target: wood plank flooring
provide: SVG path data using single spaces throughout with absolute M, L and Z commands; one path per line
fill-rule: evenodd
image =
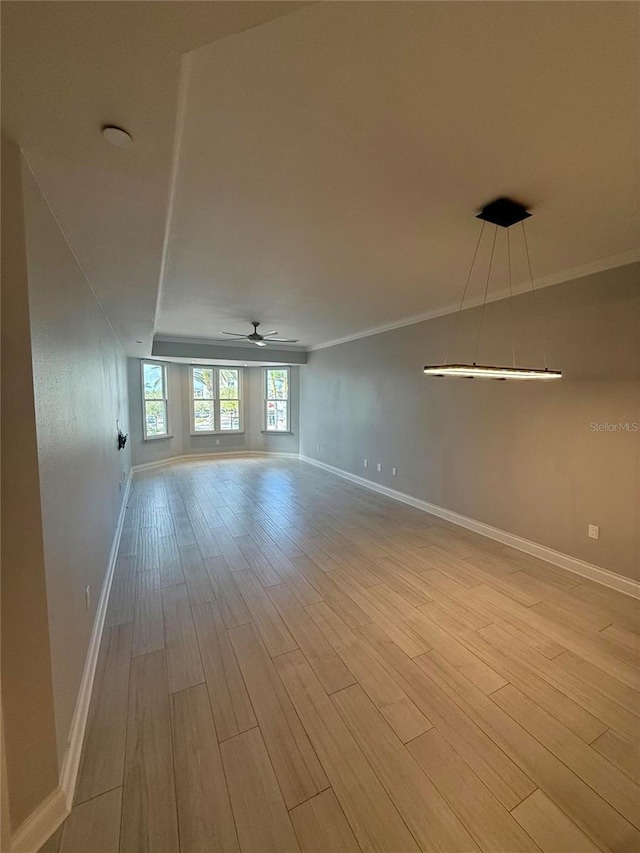
M 130 499 L 105 624 L 74 806 L 70 817 L 43 849 L 48 853 L 351 853 L 355 851 L 450 853 L 638 853 L 640 849 L 640 613 L 637 601 L 409 507 L 390 501 L 295 460 L 232 459 L 178 463 L 136 475 Z

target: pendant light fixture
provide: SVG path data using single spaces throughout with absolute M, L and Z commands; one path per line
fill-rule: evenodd
M 509 282 L 509 299 L 512 300 L 512 285 L 510 228 L 520 223 L 531 285 L 531 291 L 535 297 L 536 291 L 534 286 L 525 227 L 525 220 L 531 216 L 524 206 L 508 198 L 498 198 L 483 208 L 476 218 L 482 220 L 482 225 L 458 310 L 456 314 L 451 336 L 453 341 L 460 314 L 462 310 L 481 242 L 487 223 L 494 226 L 490 258 L 480 316 L 476 347 L 476 355 L 479 346 L 486 303 L 494 257 L 498 227 L 506 228 L 507 232 L 507 258 Z M 548 369 L 544 358 L 544 367 L 516 367 L 516 351 L 512 333 L 512 358 L 513 362 L 511 366 L 493 366 L 474 363 L 468 364 L 460 364 L 448 363 L 447 357 L 444 364 L 424 366 L 424 374 L 439 377 L 487 378 L 501 380 L 513 379 L 524 380 L 543 380 L 558 379 L 562 377 L 561 371 Z M 513 310 L 510 304 L 512 319 Z

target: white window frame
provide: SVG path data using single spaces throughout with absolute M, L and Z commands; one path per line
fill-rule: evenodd
M 263 375 L 263 427 L 262 432 L 273 435 L 284 434 L 291 434 L 291 371 L 289 366 L 284 365 L 276 367 L 265 367 Z M 268 370 L 286 370 L 287 374 L 287 381 L 288 395 L 286 400 L 287 406 L 287 429 L 283 430 L 268 429 L 268 421 L 267 406 L 270 401 L 274 401 L 283 402 L 281 398 L 270 398 L 268 395 Z
M 160 440 L 172 437 L 170 432 L 169 415 L 169 381 L 167 365 L 165 362 L 156 361 L 152 359 L 142 359 L 140 363 L 140 371 L 142 406 L 142 415 L 143 433 L 144 441 Z M 165 408 L 165 422 L 166 432 L 159 434 L 149 435 L 147 432 L 147 418 L 146 403 L 153 398 L 147 398 L 145 392 L 145 384 L 144 369 L 145 365 L 149 365 L 162 368 L 164 397 L 159 400 L 164 400 Z M 158 401 L 157 397 L 152 401 Z
M 222 435 L 238 435 L 244 433 L 244 405 L 243 382 L 243 368 L 227 365 L 195 364 L 189 364 L 189 384 L 190 432 L 191 436 Z M 195 426 L 194 386 L 193 377 L 195 369 L 213 369 L 214 389 L 213 405 L 214 409 L 214 430 L 200 430 L 196 431 Z M 219 374 L 220 370 L 236 370 L 238 374 L 239 429 L 223 430 L 219 428 L 220 424 Z

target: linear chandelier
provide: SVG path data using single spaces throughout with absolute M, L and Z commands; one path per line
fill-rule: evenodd
M 479 347 L 485 308 L 493 264 L 498 226 L 507 229 L 507 244 L 509 287 L 509 299 L 512 300 L 511 246 L 509 229 L 517 223 L 521 224 L 524 245 L 531 284 L 531 292 L 535 295 L 536 291 L 534 286 L 524 220 L 531 216 L 524 206 L 510 199 L 502 197 L 497 199 L 484 207 L 476 218 L 482 220 L 482 226 L 453 326 L 451 340 L 454 338 L 459 316 L 462 310 L 486 224 L 489 223 L 495 226 L 483 300 L 481 309 L 476 347 L 476 356 Z M 513 362 L 511 366 L 482 365 L 475 362 L 468 364 L 460 364 L 448 363 L 448 357 L 443 364 L 424 366 L 424 374 L 439 377 L 487 378 L 497 380 L 546 380 L 563 378 L 561 370 L 549 370 L 544 357 L 544 367 L 516 367 L 516 351 L 512 329 L 512 352 Z M 511 308 L 512 324 L 513 326 L 513 312 Z
M 563 377 L 561 371 L 533 368 L 504 367 L 473 364 L 472 365 L 452 364 L 425 366 L 423 373 L 428 375 L 439 376 L 459 376 L 467 378 L 516 379 L 550 379 Z

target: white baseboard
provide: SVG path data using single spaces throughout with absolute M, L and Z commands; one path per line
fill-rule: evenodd
M 67 817 L 69 813 L 66 796 L 61 787 L 57 787 L 27 818 L 13 835 L 11 843 L 11 853 L 37 853 L 44 844 Z
M 230 458 L 263 457 L 266 456 L 298 459 L 300 454 L 294 453 L 287 453 L 264 451 L 222 451 L 206 453 L 186 454 L 174 456 L 161 460 L 132 466 L 132 472 L 135 473 L 190 460 L 200 460 Z
M 131 484 L 132 470 L 129 471 L 110 554 L 97 608 L 68 740 L 60 775 L 59 785 L 29 816 L 16 831 L 12 838 L 12 853 L 36 853 L 66 818 L 71 811 L 85 732 L 97 661 L 110 592 Z
M 293 459 L 299 460 L 300 458 L 299 454 L 297 453 L 278 452 L 272 451 L 252 451 L 250 455 L 260 457 L 271 457 Z
M 396 490 L 387 487 L 302 454 L 298 457 L 305 462 L 368 489 L 400 502 L 404 503 L 509 546 L 608 587 L 636 598 L 640 598 L 640 583 L 595 565 L 471 518 Z
M 60 785 L 68 799 L 69 809 L 72 804 L 84 736 L 100 644 L 117 557 L 131 484 L 131 470 L 126 481 L 125 489 L 106 571 L 97 608 L 72 724 L 69 739 L 62 766 Z

